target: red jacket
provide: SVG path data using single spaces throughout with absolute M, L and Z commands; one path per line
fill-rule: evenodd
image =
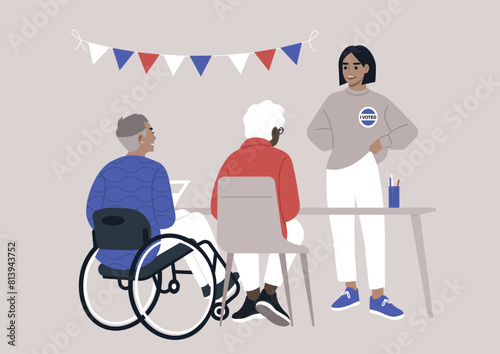
M 214 186 L 211 203 L 211 211 L 213 216 L 217 219 L 217 187 L 219 178 L 226 176 L 271 176 L 275 181 L 276 185 L 277 197 L 280 214 L 282 233 L 285 238 L 287 237 L 287 231 L 285 222 L 292 220 L 298 214 L 300 207 L 298 192 L 294 170 L 292 162 L 288 154 L 272 146 L 269 141 L 259 138 L 250 138 L 243 143 L 240 148 L 229 156 L 221 168 Z

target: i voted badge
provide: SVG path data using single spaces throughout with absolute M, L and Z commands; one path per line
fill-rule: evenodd
M 377 113 L 374 108 L 370 107 L 365 107 L 360 111 L 359 116 L 359 120 L 360 124 L 364 127 L 369 128 L 373 127 L 376 123 L 378 119 L 378 117 Z

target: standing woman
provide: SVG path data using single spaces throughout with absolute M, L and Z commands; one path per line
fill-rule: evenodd
M 365 46 L 348 46 L 341 54 L 338 64 L 340 85 L 347 83 L 348 87 L 344 90 L 333 93 L 325 101 L 308 128 L 308 137 L 322 151 L 332 150 L 327 166 L 327 207 L 383 207 L 383 199 L 378 165 L 387 155 L 389 149 L 404 149 L 414 140 L 418 132 L 414 124 L 387 98 L 370 90 L 365 84 L 375 82 L 376 68 L 374 57 Z M 365 247 L 369 288 L 373 291 L 370 300 L 370 312 L 391 319 L 399 319 L 404 317 L 404 312 L 394 306 L 384 294 L 385 280 L 385 223 L 383 215 L 360 215 L 360 221 Z M 331 215 L 330 219 L 333 237 L 338 281 L 346 283 L 346 289 L 332 305 L 332 310 L 339 311 L 359 305 L 359 294 L 356 285 L 355 238 L 355 222 L 354 215 Z

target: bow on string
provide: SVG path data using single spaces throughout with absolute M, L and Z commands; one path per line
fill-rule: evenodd
M 161 54 L 147 53 L 115 48 L 112 48 L 119 70 L 126 64 L 133 54 L 137 53 L 145 71 L 147 73 L 156 61 L 158 57 L 162 56 L 165 60 L 173 76 L 186 57 L 190 58 L 201 77 L 212 57 L 228 57 L 234 65 L 240 74 L 242 74 L 250 54 L 255 54 L 266 68 L 270 70 L 276 50 L 281 49 L 297 66 L 302 44 L 307 43 L 312 51 L 316 51 L 312 46 L 311 41 L 319 35 L 318 31 L 314 30 L 307 41 L 299 42 L 294 44 L 272 49 L 252 52 L 233 54 L 205 55 L 181 55 Z M 79 41 L 75 51 L 81 47 L 84 51 L 88 51 L 84 44 L 88 45 L 93 65 L 112 47 L 106 46 L 83 40 L 76 29 L 72 29 L 71 34 Z

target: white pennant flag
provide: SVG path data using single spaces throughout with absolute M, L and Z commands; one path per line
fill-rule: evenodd
M 104 46 L 97 44 L 91 43 L 89 42 L 88 44 L 89 46 L 92 62 L 94 64 L 98 61 L 109 48 L 109 47 Z
M 185 57 L 186 56 L 176 55 L 163 55 L 172 74 L 173 75 L 174 75 L 181 64 Z
M 244 53 L 242 54 L 237 54 L 229 55 L 229 57 L 241 75 L 246 64 L 249 54 L 250 53 Z

